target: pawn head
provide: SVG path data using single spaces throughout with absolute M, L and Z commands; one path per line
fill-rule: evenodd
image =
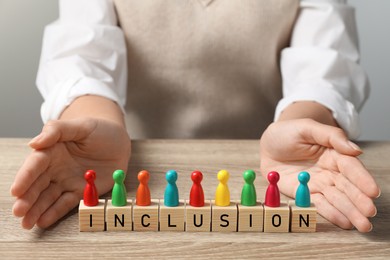
M 229 178 L 229 176 L 230 176 L 228 171 L 226 170 L 220 170 L 218 173 L 217 177 L 220 182 L 226 184 Z
M 274 184 L 275 184 L 279 181 L 280 177 L 278 172 L 274 171 L 272 171 L 268 173 L 267 178 L 269 182 L 269 183 Z
M 92 170 L 87 170 L 84 175 L 84 179 L 88 182 L 94 181 L 96 178 L 96 172 Z
M 149 181 L 150 177 L 150 173 L 148 172 L 149 171 L 143 170 L 139 172 L 138 175 L 138 179 L 140 183 L 147 183 Z
M 246 170 L 243 175 L 244 181 L 247 183 L 253 183 L 256 177 L 256 175 L 254 171 L 252 170 Z
M 199 183 L 201 182 L 203 178 L 203 174 L 199 171 L 194 171 L 193 173 L 192 171 L 191 178 L 194 183 Z
M 124 182 L 125 176 L 125 174 L 123 170 L 117 169 L 119 170 L 114 171 L 113 175 L 113 179 L 116 183 L 120 183 Z
M 310 179 L 310 174 L 308 172 L 304 171 L 303 171 L 299 173 L 298 178 L 299 182 L 303 184 L 307 184 Z
M 166 172 L 166 179 L 168 183 L 175 183 L 177 181 L 178 175 L 176 171 L 174 170 L 170 170 Z

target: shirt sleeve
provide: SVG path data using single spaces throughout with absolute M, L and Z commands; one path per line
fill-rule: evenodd
M 369 92 L 369 84 L 368 79 L 363 69 L 358 63 L 360 58 L 354 9 L 342 0 L 305 0 L 301 2 L 300 12 L 294 27 L 290 46 L 282 51 L 281 58 L 281 70 L 283 81 L 283 99 L 278 103 L 275 114 L 276 121 L 283 110 L 292 103 L 298 101 L 315 101 L 325 106 L 332 111 L 334 118 L 345 131 L 351 139 L 357 138 L 360 133 L 358 113 L 368 96 Z
M 114 6 L 111 0 L 59 0 L 60 14 L 59 19 L 45 28 L 42 51 L 37 78 L 37 86 L 44 99 L 41 109 L 41 115 L 44 122 L 53 119 L 57 119 L 65 108 L 76 98 L 88 94 L 102 96 L 117 102 L 123 110 L 126 100 L 127 78 L 127 59 L 124 35 L 118 24 Z

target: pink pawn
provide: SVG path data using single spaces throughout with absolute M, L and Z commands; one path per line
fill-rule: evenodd
M 193 184 L 190 193 L 190 195 L 189 204 L 194 207 L 203 207 L 204 205 L 204 194 L 203 189 L 201 185 L 201 182 L 203 178 L 203 174 L 199 171 L 195 171 L 191 174 L 191 178 L 193 182 Z
M 96 178 L 96 174 L 95 171 L 91 170 L 88 170 L 84 175 L 85 180 L 87 181 L 84 191 L 84 197 L 83 195 L 84 204 L 87 206 L 94 206 L 98 205 L 99 201 L 97 189 L 94 182 Z
M 266 191 L 265 198 L 265 205 L 271 207 L 280 207 L 280 193 L 278 188 L 277 183 L 278 182 L 280 177 L 278 172 L 274 171 L 272 171 L 268 173 L 267 178 L 270 184 L 269 185 Z

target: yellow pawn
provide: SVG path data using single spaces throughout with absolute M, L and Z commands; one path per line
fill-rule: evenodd
M 217 177 L 219 181 L 219 183 L 216 190 L 215 199 L 215 205 L 218 206 L 229 206 L 230 204 L 230 192 L 227 184 L 229 177 L 229 172 L 225 170 L 221 170 L 220 172 L 219 170 Z

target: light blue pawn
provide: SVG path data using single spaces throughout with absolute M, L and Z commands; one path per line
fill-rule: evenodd
M 304 171 L 299 173 L 298 178 L 300 184 L 296 192 L 295 202 L 296 206 L 303 207 L 310 207 L 311 203 L 310 196 L 310 191 L 307 184 L 310 179 L 310 174 L 307 172 Z
M 174 170 L 168 170 L 166 174 L 166 179 L 168 183 L 167 184 L 164 195 L 164 205 L 168 207 L 175 207 L 179 205 L 179 196 L 178 189 L 176 183 L 178 176 L 177 177 L 177 172 Z

